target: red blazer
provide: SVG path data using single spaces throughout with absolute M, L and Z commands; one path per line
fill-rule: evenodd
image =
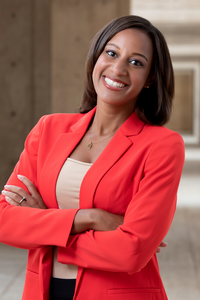
M 163 127 L 152 126 L 144 123 L 133 113 L 120 128 L 84 177 L 80 191 L 80 208 L 88 208 L 97 207 L 115 214 L 125 214 L 124 223 L 116 231 L 100 232 L 91 230 L 75 236 L 70 236 L 70 231 L 77 209 L 58 209 L 55 192 L 57 178 L 63 164 L 85 133 L 95 112 L 95 108 L 87 114 L 59 114 L 44 116 L 29 134 L 25 143 L 25 148 L 7 184 L 23 186 L 15 175 L 19 174 L 27 176 L 37 187 L 45 203 L 50 208 L 46 210 L 13 206 L 9 206 L 2 195 L 0 203 L 0 242 L 29 250 L 23 300 L 49 300 L 49 284 L 51 275 L 52 255 L 52 245 L 58 246 L 58 262 L 79 265 L 79 267 L 74 300 L 124 300 L 128 299 L 141 300 L 162 300 L 167 299 L 160 276 L 155 251 L 167 233 L 174 215 L 176 204 L 176 195 L 184 160 L 184 147 L 182 139 L 178 134 Z

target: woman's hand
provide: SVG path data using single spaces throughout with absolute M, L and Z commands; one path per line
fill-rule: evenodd
M 160 247 L 162 247 L 162 248 L 167 246 L 167 243 L 163 242 L 162 241 L 155 253 L 160 253 L 161 251 Z
M 33 183 L 27 178 L 25 176 L 19 175 L 18 174 L 18 179 L 26 186 L 29 192 L 29 193 L 20 187 L 15 186 L 11 185 L 5 185 L 6 192 L 4 189 L 2 193 L 5 197 L 6 201 L 11 205 L 21 206 L 28 207 L 44 209 L 48 209 L 47 208 L 42 199 L 37 189 Z

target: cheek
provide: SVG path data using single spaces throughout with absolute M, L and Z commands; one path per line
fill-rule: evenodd
M 138 88 L 142 87 L 143 88 L 148 78 L 148 76 L 149 72 L 142 72 L 138 73 L 136 77 L 131 80 L 135 81 L 138 86 Z
M 95 66 L 92 74 L 92 79 L 95 90 L 96 92 L 96 71 Z
M 96 73 L 96 65 L 95 64 L 92 74 L 93 85 L 95 83 Z
M 94 87 L 97 93 L 98 85 L 99 81 L 100 81 L 103 70 L 101 62 L 98 60 L 93 70 L 92 77 Z
M 93 80 L 94 83 L 95 80 L 99 80 L 99 79 L 102 75 L 103 71 L 106 69 L 107 65 L 106 61 L 105 60 L 102 56 L 100 56 L 97 61 L 94 67 L 92 76 Z
M 95 87 L 95 84 L 97 80 L 98 66 L 98 64 L 96 63 L 93 70 L 92 77 L 93 83 Z

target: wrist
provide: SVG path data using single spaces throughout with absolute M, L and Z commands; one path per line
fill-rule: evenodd
M 80 233 L 88 230 L 93 229 L 94 221 L 94 217 L 92 211 L 92 209 L 79 209 L 74 219 L 73 225 L 72 228 L 71 233 L 74 234 Z

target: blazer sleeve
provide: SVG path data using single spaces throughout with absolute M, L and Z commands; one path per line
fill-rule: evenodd
M 14 206 L 10 205 L 6 202 L 5 198 L 2 194 L 0 197 L 0 242 L 13 246 L 21 248 L 29 249 L 42 246 L 53 245 L 65 246 L 70 233 L 73 222 L 77 209 L 62 210 L 56 209 L 48 209 L 44 210 L 40 209 Z M 7 184 L 19 186 L 25 188 L 21 181 L 18 180 L 17 175 L 20 174 L 25 176 L 31 180 L 37 187 L 37 175 L 38 153 L 40 149 L 40 139 L 43 133 L 43 125 L 46 117 L 43 117 L 33 129 L 28 136 L 25 143 L 25 147 L 16 166 L 7 183 Z
M 147 158 L 144 168 L 143 178 L 141 180 L 138 192 L 132 197 L 125 214 L 123 225 L 119 226 L 116 231 L 101 232 L 91 230 L 75 236 L 70 236 L 65 247 L 58 247 L 58 261 L 62 263 L 73 264 L 77 265 L 81 267 L 99 269 L 103 270 L 133 273 L 141 270 L 149 261 L 164 238 L 168 231 L 174 215 L 176 206 L 176 196 L 179 183 L 184 162 L 184 146 L 182 138 L 176 133 L 172 133 L 168 137 L 162 138 L 156 143 Z

